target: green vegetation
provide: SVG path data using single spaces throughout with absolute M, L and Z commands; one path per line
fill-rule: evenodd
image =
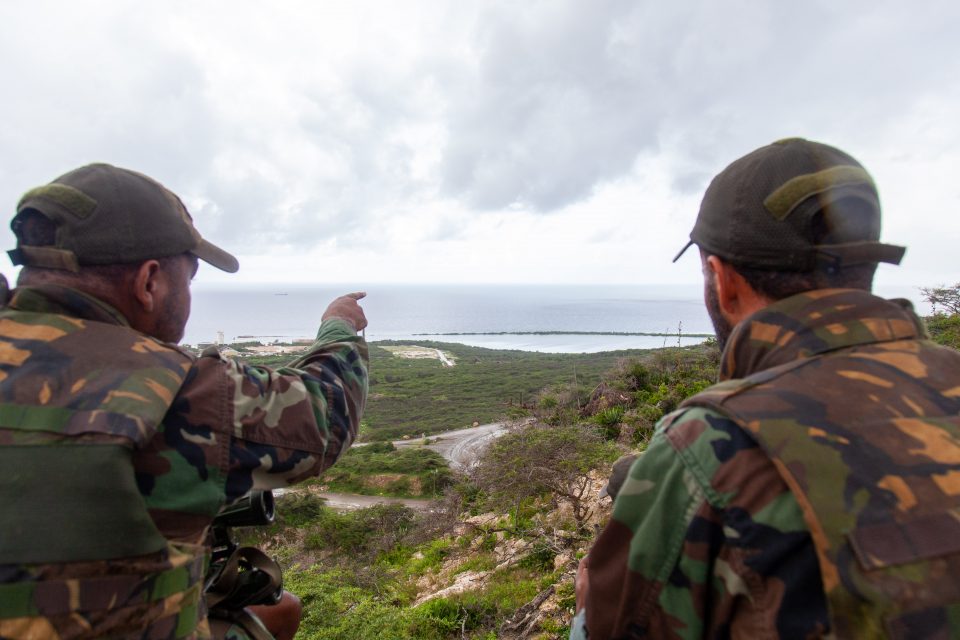
M 535 414 L 540 421 L 552 425 L 570 424 L 579 421 L 589 421 L 599 428 L 605 439 L 618 441 L 633 448 L 643 448 L 651 435 L 656 422 L 667 413 L 674 410 L 683 399 L 700 391 L 716 382 L 718 373 L 719 350 L 715 339 L 695 346 L 660 349 L 640 353 L 633 357 L 619 359 L 615 367 L 606 373 L 585 402 L 569 388 L 563 385 L 547 388 L 539 396 Z
M 589 471 L 609 465 L 621 454 L 621 450 L 611 442 L 604 440 L 602 432 L 590 424 L 575 423 L 552 426 L 538 424 L 518 429 L 500 438 L 485 451 L 472 477 L 473 482 L 486 493 L 489 507 L 500 510 L 514 510 L 516 521 L 520 503 L 526 499 L 548 496 L 553 502 L 564 501 L 570 505 L 577 528 L 586 532 L 587 519 L 592 513 L 593 496 L 588 495 Z
M 424 478 L 434 473 L 445 489 L 430 512 L 420 514 L 400 505 L 385 505 L 344 513 L 333 511 L 308 489 L 279 498 L 277 524 L 245 531 L 244 543 L 261 545 L 284 565 L 287 588 L 302 597 L 305 615 L 298 638 L 321 640 L 374 638 L 459 639 L 487 640 L 500 637 L 567 638 L 574 599 L 573 572 L 610 503 L 599 503 L 595 497 L 610 462 L 625 450 L 644 447 L 654 421 L 690 394 L 714 381 L 718 357 L 715 343 L 695 347 L 615 354 L 597 354 L 591 366 L 587 357 L 495 352 L 443 345 L 457 360 L 457 366 L 444 368 L 437 361 L 394 358 L 374 346 L 375 394 L 387 389 L 416 406 L 417 396 L 447 385 L 439 394 L 458 399 L 452 383 L 470 380 L 479 390 L 473 402 L 488 398 L 494 416 L 510 412 L 509 397 L 514 395 L 513 411 L 533 421 L 497 439 L 468 476 L 455 476 L 428 450 L 381 442 L 351 450 L 329 472 L 323 482 L 339 490 L 372 490 L 364 475 L 399 476 L 430 490 Z M 547 381 L 542 388 L 525 392 L 521 406 L 518 389 L 498 386 L 515 363 Z M 418 403 L 422 424 L 441 423 L 454 402 L 438 400 Z M 577 381 L 572 378 L 573 362 L 577 362 Z
M 405 358 L 395 355 L 383 347 L 415 346 L 407 342 L 383 341 L 370 344 L 370 392 L 360 437 L 361 441 L 385 441 L 467 427 L 476 422 L 482 424 L 529 415 L 559 399 L 550 393 L 559 393 L 575 405 L 585 406 L 602 376 L 625 361 L 647 361 L 659 353 L 690 353 L 704 350 L 700 346 L 657 350 L 627 350 L 585 354 L 558 354 L 486 349 L 459 344 L 421 341 L 416 346 L 442 350 L 456 359 L 456 366 L 446 368 L 436 359 Z M 250 363 L 280 366 L 290 361 L 289 354 L 246 358 Z
M 641 351 L 623 351 L 588 354 L 552 354 L 505 350 L 493 350 L 457 344 L 425 342 L 416 345 L 442 349 L 454 356 L 457 366 L 444 368 L 438 360 L 404 358 L 395 356 L 378 345 L 400 345 L 395 342 L 374 343 L 370 346 L 371 372 L 370 398 L 366 410 L 364 440 L 394 440 L 406 435 L 434 434 L 441 431 L 497 421 L 505 417 L 526 415 L 533 409 L 536 396 L 543 388 L 560 384 L 569 384 L 584 401 L 603 373 L 615 366 L 623 357 L 645 353 Z
M 950 286 L 942 286 L 921 289 L 924 299 L 932 305 L 934 314 L 925 318 L 927 328 L 932 339 L 939 344 L 960 350 L 960 283 Z
M 323 483 L 330 491 L 401 497 L 439 497 L 445 488 L 451 484 L 453 479 L 446 461 L 438 454 L 426 448 L 397 448 L 389 442 L 379 442 L 364 446 L 354 446 L 323 476 Z
M 431 512 L 421 515 L 397 504 L 343 513 L 334 512 L 308 492 L 282 496 L 277 524 L 248 532 L 246 542 L 265 546 L 286 568 L 286 587 L 303 598 L 305 615 L 298 638 L 311 640 L 381 638 L 492 640 L 499 637 L 567 638 L 574 600 L 573 574 L 609 504 L 596 502 L 596 491 L 610 462 L 623 451 L 644 449 L 656 422 L 684 399 L 715 382 L 720 357 L 715 340 L 694 347 L 579 355 L 486 350 L 461 345 L 421 342 L 419 346 L 443 349 L 457 361 L 455 367 L 444 367 L 438 360 L 402 358 L 371 344 L 371 395 L 364 432 L 368 440 L 387 440 L 512 417 L 528 418 L 532 424 L 514 427 L 489 448 L 468 476 L 456 476 L 431 451 L 379 442 L 351 450 L 323 479 L 332 490 L 414 496 L 418 492 L 438 497 Z M 942 344 L 960 348 L 960 309 L 949 309 L 950 300 L 960 300 L 960 285 L 936 291 L 938 313 L 926 319 L 932 337 Z
M 939 344 L 960 350 L 960 315 L 936 314 L 925 318 L 927 328 L 932 339 Z
M 510 331 L 488 332 L 452 332 L 425 334 L 412 334 L 427 336 L 474 336 L 481 335 L 485 336 L 520 335 L 580 335 L 603 336 L 637 336 L 660 337 L 689 337 L 710 338 L 715 334 L 697 333 L 687 333 L 683 334 L 664 332 L 631 332 L 609 331 L 554 331 L 544 330 L 542 331 Z
M 411 510 L 396 505 L 380 506 L 340 514 L 324 506 L 319 498 L 306 492 L 283 496 L 277 503 L 282 519 L 271 527 L 243 529 L 242 544 L 257 544 L 279 559 L 285 570 L 285 587 L 298 595 L 304 603 L 304 617 L 298 637 L 318 640 L 384 638 L 489 638 L 504 620 L 550 585 L 557 577 L 541 548 L 522 554 L 501 569 L 494 570 L 498 563 L 488 551 L 473 555 L 470 547 L 482 539 L 498 540 L 482 531 L 470 532 L 458 539 L 449 536 L 449 513 L 416 520 Z M 471 555 L 451 573 L 451 577 L 468 571 L 485 576 L 479 588 L 435 598 L 416 604 L 418 581 L 426 574 L 439 574 L 454 552 Z

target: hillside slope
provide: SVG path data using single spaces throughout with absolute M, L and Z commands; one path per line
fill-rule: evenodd
M 709 384 L 715 377 L 717 354 L 714 346 L 660 350 L 617 359 L 589 391 L 571 383 L 555 383 L 533 394 L 516 412 L 532 422 L 514 427 L 487 450 L 469 474 L 458 474 L 430 512 L 421 515 L 397 505 L 384 505 L 342 514 L 329 509 L 310 491 L 285 495 L 278 505 L 281 521 L 270 527 L 246 532 L 247 541 L 262 545 L 279 558 L 285 568 L 287 587 L 302 597 L 306 613 L 298 638 L 322 639 L 409 638 L 564 638 L 573 612 L 573 575 L 578 561 L 609 514 L 610 500 L 597 497 L 613 460 L 625 450 L 643 450 L 655 420 L 687 394 Z M 403 390 L 403 378 L 393 381 Z

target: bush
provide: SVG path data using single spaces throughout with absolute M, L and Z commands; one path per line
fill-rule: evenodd
M 625 413 L 625 407 L 617 405 L 603 409 L 593 416 L 594 421 L 601 427 L 606 428 L 610 428 L 619 424 L 623 418 Z
M 305 526 L 320 519 L 325 509 L 325 500 L 308 492 L 287 493 L 278 499 L 276 520 L 283 525 L 297 527 Z
M 690 348 L 662 349 L 641 360 L 631 360 L 622 362 L 619 367 L 604 383 L 609 389 L 618 389 L 630 398 L 625 404 L 601 408 L 592 416 L 592 420 L 605 429 L 607 434 L 614 437 L 620 433 L 621 426 L 612 424 L 619 413 L 618 423 L 627 425 L 634 445 L 646 444 L 657 421 L 665 415 L 677 408 L 684 399 L 699 392 L 715 383 L 717 378 L 719 361 L 719 350 L 715 342 Z
M 593 417 L 593 420 L 600 428 L 604 438 L 608 440 L 616 439 L 619 436 L 621 423 L 624 418 L 626 411 L 623 406 L 618 405 L 599 410 Z
M 518 564 L 521 567 L 532 569 L 543 572 L 552 571 L 554 566 L 554 560 L 556 556 L 556 551 L 550 546 L 542 542 L 538 542 L 534 546 L 530 553 L 522 558 Z
M 335 549 L 355 555 L 369 555 L 388 550 L 397 544 L 411 527 L 414 519 L 413 511 L 401 505 L 391 504 L 375 506 L 351 512 L 340 512 L 324 508 L 320 516 L 309 528 L 304 544 L 307 549 L 318 550 L 330 550 Z
M 960 315 L 936 314 L 925 319 L 927 328 L 932 340 L 942 345 L 955 349 L 960 350 Z
M 364 494 L 373 493 L 398 497 L 414 497 L 418 496 L 437 497 L 453 482 L 453 476 L 446 461 L 440 454 L 425 448 L 404 447 L 399 449 L 389 442 L 380 442 L 350 449 L 324 476 L 330 490 Z M 368 483 L 368 477 L 379 474 L 399 474 L 404 476 L 384 486 L 378 486 L 374 491 Z M 413 494 L 412 487 L 412 478 L 417 478 L 422 493 Z
M 412 620 L 409 626 L 410 637 L 416 638 L 445 637 L 449 634 L 461 628 L 461 608 L 459 604 L 445 598 L 437 598 L 424 603 L 413 610 Z
M 606 441 L 593 425 L 576 424 L 547 427 L 535 424 L 519 428 L 499 438 L 483 453 L 472 473 L 472 480 L 487 494 L 489 506 L 515 511 L 524 499 L 547 494 L 555 500 L 565 500 L 572 506 L 575 520 L 582 526 L 591 510 L 585 496 L 588 472 L 613 460 L 619 455 L 619 449 L 613 444 Z

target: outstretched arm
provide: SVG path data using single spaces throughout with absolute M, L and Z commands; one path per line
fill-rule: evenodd
M 284 367 L 273 369 L 248 365 L 238 361 L 225 361 L 233 413 L 234 437 L 231 444 L 227 496 L 228 502 L 255 488 L 278 488 L 317 475 L 334 463 L 356 438 L 367 394 L 367 346 L 356 332 L 366 326 L 366 320 L 357 302 L 364 294 L 358 293 L 337 298 L 328 307 L 314 343 L 305 354 Z

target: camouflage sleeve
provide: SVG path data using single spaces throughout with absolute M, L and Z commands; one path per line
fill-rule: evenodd
M 635 462 L 615 503 L 612 519 L 590 550 L 585 625 L 590 640 L 612 637 L 700 638 L 705 637 L 805 637 L 825 628 L 827 614 L 815 552 L 800 509 L 774 467 L 751 438 L 729 419 L 709 410 L 694 407 L 665 417 L 646 452 Z
M 305 355 L 279 369 L 250 365 L 234 360 L 227 360 L 227 374 L 232 386 L 233 430 L 226 490 L 228 503 L 255 488 L 267 489 L 286 486 L 317 475 L 333 464 L 355 439 L 366 400 L 368 385 L 366 344 L 347 323 L 339 319 L 328 319 L 321 324 L 316 340 Z

